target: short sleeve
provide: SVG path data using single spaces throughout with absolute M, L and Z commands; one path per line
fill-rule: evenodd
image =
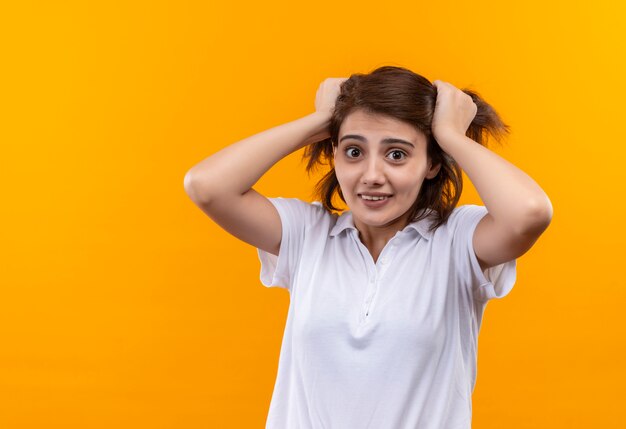
M 257 248 L 258 257 L 261 264 L 260 277 L 261 283 L 267 287 L 281 287 L 291 291 L 294 276 L 301 257 L 307 223 L 311 220 L 310 211 L 315 209 L 312 204 L 295 198 L 276 197 L 267 199 L 276 207 L 281 220 L 282 230 L 282 237 L 278 256 Z
M 489 268 L 483 273 L 473 247 L 473 234 L 479 222 L 488 212 L 486 206 L 474 205 L 469 204 L 458 207 L 454 224 L 454 236 L 453 241 L 455 262 L 460 271 L 461 281 L 470 286 L 475 300 L 485 302 L 494 298 L 499 299 L 507 295 L 513 287 L 516 280 L 517 260 L 514 259 Z

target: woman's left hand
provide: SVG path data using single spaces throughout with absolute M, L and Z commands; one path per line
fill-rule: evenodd
M 451 133 L 465 135 L 468 128 L 477 113 L 477 106 L 474 102 L 471 96 L 449 83 L 438 80 L 432 81 L 437 89 L 437 94 L 435 110 L 431 126 L 432 131 L 435 138 L 441 145 L 440 140 Z

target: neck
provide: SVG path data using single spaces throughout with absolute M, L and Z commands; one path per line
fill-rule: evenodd
M 408 223 L 405 214 L 402 217 L 395 220 L 388 224 L 380 226 L 372 226 L 362 223 L 357 219 L 353 219 L 354 224 L 358 231 L 359 238 L 368 249 L 382 249 L 390 239 L 394 237 L 398 232 L 405 228 Z

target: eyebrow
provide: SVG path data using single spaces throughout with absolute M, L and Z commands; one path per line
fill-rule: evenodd
M 405 140 L 396 138 L 386 138 L 382 140 L 381 139 L 381 144 L 392 144 L 396 143 L 408 145 L 414 148 L 416 147 L 411 143 Z M 365 143 L 367 142 L 367 139 L 360 135 L 350 134 L 342 137 L 339 141 L 339 143 L 346 139 L 355 139 Z

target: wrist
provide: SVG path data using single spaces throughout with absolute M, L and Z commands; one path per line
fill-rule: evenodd
M 440 130 L 436 132 L 433 131 L 433 135 L 436 141 L 442 146 L 448 141 L 452 140 L 456 140 L 460 137 L 465 136 L 451 129 L 446 129 L 444 130 Z
M 325 139 L 330 137 L 330 130 L 329 132 L 330 121 L 333 113 L 316 111 L 304 117 L 308 124 L 309 131 L 306 140 L 303 144 L 305 146 Z
M 332 112 L 328 111 L 316 111 L 308 115 L 314 117 L 321 125 L 322 126 L 328 126 L 332 117 Z

